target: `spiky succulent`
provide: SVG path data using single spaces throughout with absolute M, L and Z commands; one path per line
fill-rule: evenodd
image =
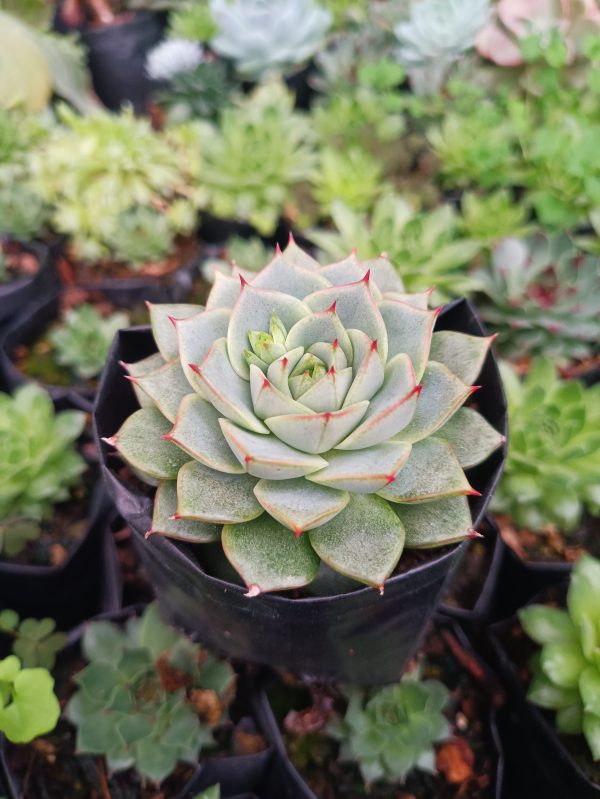
M 498 347 L 509 357 L 548 355 L 561 364 L 588 357 L 597 345 L 600 334 L 600 259 L 578 252 L 572 240 L 566 234 L 548 238 L 540 235 L 527 241 L 510 238 L 499 243 L 494 250 L 488 267 L 478 272 L 479 283 L 486 296 L 480 303 L 482 316 L 491 328 L 498 333 Z
M 210 0 L 210 11 L 218 30 L 210 42 L 212 49 L 220 55 L 232 60 L 241 74 L 254 77 L 259 77 L 270 70 L 284 74 L 307 61 L 322 44 L 332 21 L 332 14 L 313 0 Z
M 342 202 L 355 212 L 368 212 L 372 207 L 376 199 L 385 187 L 383 180 L 383 164 L 362 147 L 351 147 L 346 150 L 339 150 L 326 146 L 320 151 L 318 164 L 313 179 L 313 195 L 321 211 L 321 217 L 328 216 L 334 203 Z
M 535 530 L 553 523 L 566 533 L 577 526 L 585 508 L 596 513 L 600 507 L 600 383 L 587 389 L 580 381 L 558 379 L 553 361 L 540 358 L 522 382 L 507 363 L 501 365 L 508 402 L 509 420 L 511 432 L 505 471 L 493 501 L 494 510 L 510 515 L 517 525 Z
M 78 378 L 87 379 L 98 376 L 102 369 L 113 338 L 118 329 L 128 326 L 129 322 L 127 314 L 118 311 L 104 318 L 92 304 L 83 304 L 79 307 L 66 311 L 62 324 L 50 333 L 49 340 L 54 348 L 56 361 L 60 364 L 69 367 Z
M 358 691 L 351 693 L 344 718 L 333 720 L 328 729 L 329 734 L 341 742 L 339 760 L 357 763 L 366 785 L 376 781 L 397 782 L 404 779 L 409 772 L 415 768 L 435 773 L 435 756 L 434 745 L 448 738 L 450 734 L 450 727 L 443 713 L 450 694 L 443 684 L 435 680 L 422 681 L 409 674 L 400 683 L 375 690 L 369 697 Z
M 473 533 L 467 495 L 475 493 L 462 470 L 482 461 L 502 442 L 502 437 L 473 409 L 462 409 L 488 351 L 490 339 L 453 332 L 433 332 L 437 312 L 426 310 L 428 294 L 407 295 L 394 267 L 384 258 L 362 263 L 353 257 L 322 267 L 293 242 L 250 281 L 217 274 L 205 309 L 190 305 L 152 305 L 149 312 L 159 353 L 127 368 L 145 406 L 129 417 L 116 435 L 107 440 L 137 472 L 158 485 L 151 532 L 199 543 L 221 539 L 225 554 L 247 584 L 250 594 L 305 586 L 316 576 L 320 561 L 356 580 L 379 588 L 394 570 L 404 547 L 431 547 L 464 539 Z
M 559 732 L 568 735 L 583 734 L 595 761 L 600 761 L 600 611 L 600 561 L 586 555 L 574 567 L 567 596 L 566 609 L 542 605 L 532 605 L 519 611 L 519 618 L 527 634 L 542 648 L 532 661 L 533 676 L 528 692 L 528 700 L 546 709 L 556 711 L 556 727 Z
M 81 648 L 89 664 L 74 677 L 79 688 L 67 705 L 66 716 L 77 728 L 77 751 L 105 756 L 110 770 L 117 771 L 134 767 L 143 778 L 159 782 L 171 774 L 180 760 L 196 764 L 201 750 L 214 744 L 212 730 L 225 713 L 225 695 L 232 688 L 234 676 L 230 665 L 218 661 L 182 634 L 162 622 L 156 604 L 148 606 L 141 617 L 128 620 L 124 629 L 109 621 L 95 621 L 86 628 Z
M 529 215 L 528 209 L 522 205 L 514 202 L 509 191 L 505 190 L 500 190 L 483 195 L 472 192 L 465 192 L 462 197 L 461 204 L 461 226 L 466 236 L 487 246 L 492 245 L 507 237 L 521 237 L 527 235 L 531 230 L 532 226 L 527 224 Z

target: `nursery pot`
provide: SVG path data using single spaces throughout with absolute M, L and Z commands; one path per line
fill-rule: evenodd
M 236 657 L 281 668 L 324 680 L 371 684 L 396 681 L 418 646 L 424 630 L 438 602 L 449 574 L 457 565 L 464 550 L 463 543 L 432 552 L 428 561 L 386 580 L 384 595 L 368 587 L 337 595 L 296 599 L 268 594 L 249 599 L 242 587 L 207 574 L 198 561 L 203 550 L 155 535 L 145 543 L 143 535 L 151 526 L 152 500 L 140 490 L 121 481 L 117 472 L 120 462 L 101 439 L 112 436 L 137 406 L 119 361 L 131 363 L 156 351 L 149 328 L 134 328 L 117 334 L 98 391 L 95 409 L 95 431 L 108 489 L 118 508 L 134 532 L 145 567 L 163 608 L 174 621 L 197 634 L 209 647 Z M 482 388 L 478 395 L 478 408 L 492 425 L 504 432 L 506 423 L 505 401 L 496 362 L 489 353 L 481 375 Z M 504 451 L 497 451 L 483 464 L 469 471 L 469 481 L 483 495 L 473 499 L 472 512 L 475 526 L 480 521 L 502 470 Z M 484 331 L 473 309 L 465 299 L 450 304 L 438 318 L 438 329 L 453 329 L 479 335 Z
M 34 255 L 38 261 L 38 270 L 35 275 L 20 277 L 6 284 L 0 284 L 0 325 L 4 325 L 8 320 L 23 311 L 26 306 L 42 297 L 48 292 L 53 291 L 57 285 L 58 280 L 54 265 L 49 248 L 41 243 L 33 242 L 21 245 L 24 250 Z

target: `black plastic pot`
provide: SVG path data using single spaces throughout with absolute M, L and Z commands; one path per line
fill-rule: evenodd
M 5 284 L 0 284 L 0 326 L 4 326 L 6 322 L 20 313 L 26 306 L 42 297 L 48 292 L 54 292 L 58 284 L 58 278 L 49 247 L 40 243 L 32 242 L 22 244 L 23 249 L 33 254 L 37 258 L 39 265 L 37 273 L 32 276 L 22 277 Z
M 100 481 L 96 485 L 91 498 L 85 534 L 69 553 L 61 566 L 39 566 L 12 563 L 8 560 L 0 560 L 0 608 L 14 609 L 22 616 L 42 617 L 47 616 L 55 619 L 61 629 L 68 628 L 101 611 L 114 611 L 120 607 L 121 598 L 121 579 L 114 546 L 108 528 L 114 513 L 112 505 Z
M 417 648 L 425 627 L 439 602 L 446 580 L 464 552 L 464 545 L 455 545 L 433 553 L 428 561 L 387 581 L 384 595 L 365 587 L 348 593 L 312 598 L 293 599 L 280 595 L 262 595 L 249 600 L 241 586 L 216 578 L 205 572 L 195 556 L 202 557 L 201 549 L 156 536 L 144 542 L 143 535 L 151 526 L 152 499 L 133 487 L 125 484 L 117 476 L 118 460 L 101 439 L 112 436 L 137 406 L 118 361 L 133 362 L 156 351 L 148 327 L 121 331 L 115 339 L 98 391 L 95 412 L 95 430 L 107 486 L 119 510 L 132 529 L 147 572 L 163 608 L 176 623 L 197 634 L 212 649 L 254 662 L 265 663 L 319 679 L 371 684 L 395 681 Z M 506 425 L 505 401 L 496 362 L 490 353 L 482 371 L 478 407 L 491 424 L 504 432 Z M 472 512 L 475 525 L 480 521 L 501 472 L 505 453 L 499 450 L 480 466 L 470 471 L 469 480 L 483 495 L 473 499 Z M 456 329 L 477 335 L 484 332 L 469 302 L 462 300 L 450 304 L 439 317 L 438 329 Z

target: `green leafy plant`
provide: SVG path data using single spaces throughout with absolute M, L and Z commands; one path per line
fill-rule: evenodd
M 218 273 L 205 309 L 191 305 L 153 305 L 150 309 L 152 328 L 162 360 L 155 355 L 129 368 L 130 378 L 147 400 L 107 442 L 145 479 L 160 483 L 155 499 L 152 532 L 196 543 L 222 541 L 224 552 L 253 594 L 304 587 L 315 578 L 321 561 L 352 579 L 380 588 L 396 566 L 404 547 L 431 547 L 465 539 L 473 534 L 467 495 L 475 493 L 462 470 L 486 459 L 504 440 L 475 410 L 459 408 L 475 389 L 471 386 L 487 355 L 490 339 L 453 332 L 432 332 L 438 312 L 427 310 L 428 294 L 407 295 L 398 274 L 385 257 L 363 263 L 353 257 L 322 267 L 292 241 L 251 281 Z
M 511 432 L 504 475 L 492 502 L 494 510 L 507 514 L 517 525 L 535 530 L 554 523 L 563 533 L 573 530 L 580 521 L 584 507 L 595 513 L 600 507 L 600 385 L 588 388 L 576 380 L 563 381 L 557 377 L 554 364 L 547 358 L 535 362 L 524 380 L 520 381 L 517 375 L 505 362 L 501 367 L 508 401 L 509 420 Z
M 310 239 L 330 258 L 343 258 L 354 245 L 360 258 L 373 258 L 383 253 L 402 271 L 402 280 L 408 291 L 423 291 L 435 287 L 438 298 L 470 293 L 479 286 L 467 271 L 467 266 L 481 249 L 480 242 L 460 236 L 460 220 L 450 205 L 445 205 L 431 212 L 418 213 L 406 199 L 392 193 L 385 193 L 375 204 L 370 218 L 355 213 L 342 203 L 333 203 L 331 216 L 336 231 L 314 230 L 309 233 Z
M 533 676 L 528 692 L 528 700 L 545 709 L 556 711 L 556 727 L 559 733 L 570 735 L 583 735 L 589 747 L 594 761 L 600 761 L 600 710 L 599 703 L 600 665 L 598 661 L 598 651 L 600 644 L 600 561 L 586 555 L 575 564 L 567 596 L 566 609 L 542 605 L 532 605 L 519 611 L 519 618 L 525 631 L 541 648 L 532 662 Z
M 58 363 L 70 368 L 78 378 L 89 379 L 98 376 L 102 369 L 115 333 L 121 328 L 128 326 L 129 320 L 127 314 L 120 312 L 113 313 L 106 317 L 102 316 L 92 304 L 82 304 L 76 308 L 68 310 L 64 315 L 63 323 L 49 334 L 49 340 L 55 350 L 55 356 Z
M 443 684 L 434 680 L 422 681 L 410 675 L 403 678 L 400 683 L 372 691 L 367 695 L 357 690 L 350 694 L 347 710 L 343 719 L 335 719 L 328 728 L 327 732 L 341 742 L 339 760 L 357 763 L 366 784 L 381 780 L 392 783 L 403 780 L 409 772 L 415 768 L 435 773 L 435 756 L 434 745 L 450 737 L 449 725 L 443 713 L 448 701 L 449 693 Z
M 163 258 L 171 254 L 177 234 L 189 235 L 195 227 L 197 210 L 205 198 L 199 182 L 200 159 L 198 133 L 193 127 L 169 128 L 163 133 L 154 132 L 146 119 L 136 118 L 127 110 L 117 115 L 104 113 L 82 118 L 63 108 L 61 114 L 63 125 L 56 128 L 39 149 L 34 163 L 36 188 L 53 209 L 52 221 L 57 230 L 69 236 L 75 257 L 93 261 L 109 258 L 126 261 L 132 256 L 131 266 L 139 265 L 150 251 L 154 257 Z M 151 238 L 153 245 L 140 247 L 140 239 Z
M 507 237 L 521 237 L 528 234 L 532 228 L 528 223 L 528 211 L 522 204 L 514 203 L 508 190 L 499 190 L 486 195 L 479 195 L 473 192 L 466 192 L 462 198 L 461 208 L 462 212 L 461 223 L 465 236 L 489 246 Z
M 207 42 L 216 35 L 218 29 L 210 10 L 208 0 L 179 0 L 177 6 L 171 13 L 169 17 L 169 34 L 174 37 L 203 42 Z
M 209 209 L 218 216 L 249 221 L 262 234 L 270 236 L 291 198 L 293 189 L 300 183 L 310 178 L 315 162 L 312 143 L 313 138 L 308 119 L 303 115 L 293 111 L 293 97 L 280 82 L 259 87 L 251 96 L 232 107 L 224 109 L 218 126 L 213 127 L 203 142 L 204 169 L 203 180 L 209 195 Z
M 75 449 L 75 442 L 82 432 L 85 424 L 85 414 L 77 411 L 55 412 L 51 399 L 44 390 L 33 384 L 18 389 L 13 396 L 0 392 L 0 449 L 3 453 L 0 469 L 0 550 L 14 555 L 22 548 L 17 542 L 24 543 L 37 535 L 37 523 L 48 517 L 55 503 L 67 500 L 72 486 L 76 485 L 86 465 Z
M 0 661 L 0 733 L 4 734 L 8 740 L 14 743 L 27 743 L 40 735 L 50 732 L 57 724 L 60 714 L 60 705 L 54 693 L 54 680 L 45 668 L 22 668 L 18 657 L 11 655 Z
M 210 0 L 210 11 L 218 31 L 211 41 L 211 48 L 220 55 L 233 61 L 238 71 L 245 76 L 258 77 L 268 72 L 288 73 L 309 59 L 322 44 L 332 21 L 332 14 L 314 0 Z
M 89 664 L 74 677 L 78 688 L 66 707 L 66 716 L 77 728 L 77 751 L 105 756 L 109 770 L 116 771 L 134 767 L 143 778 L 159 782 L 172 773 L 179 761 L 196 763 L 201 750 L 214 744 L 212 729 L 225 714 L 225 698 L 233 687 L 234 673 L 228 665 L 215 659 L 185 636 L 162 621 L 156 604 L 150 604 L 140 618 L 129 619 L 124 628 L 106 621 L 92 622 L 85 631 L 81 648 Z
M 353 211 L 358 212 L 368 211 L 385 186 L 383 182 L 383 166 L 379 160 L 360 147 L 352 147 L 347 150 L 339 150 L 328 147 L 320 150 L 318 164 L 312 181 L 314 197 L 320 206 L 321 216 L 328 215 L 334 203 L 341 202 Z
M 495 246 L 489 264 L 477 274 L 484 297 L 478 305 L 487 325 L 498 334 L 497 346 L 507 357 L 514 358 L 541 355 L 547 355 L 562 364 L 589 357 L 596 347 L 600 332 L 600 260 L 596 257 L 582 255 L 567 235 L 548 237 L 540 235 L 527 241 L 507 239 Z
M 54 668 L 56 657 L 66 644 L 67 636 L 63 633 L 56 631 L 56 623 L 52 618 L 35 619 L 31 618 L 21 619 L 14 610 L 2 610 L 0 614 L 0 634 L 12 638 L 12 652 L 18 657 L 25 668 L 41 667 L 50 670 Z

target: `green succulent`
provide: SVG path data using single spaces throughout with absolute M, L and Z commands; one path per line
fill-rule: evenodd
M 238 71 L 243 75 L 256 78 L 273 71 L 285 74 L 310 59 L 323 43 L 332 21 L 332 14 L 315 0 L 209 0 L 211 15 L 217 27 L 217 32 L 210 42 L 211 48 L 218 54 L 233 61 Z
M 31 618 L 21 619 L 14 610 L 2 610 L 0 614 L 0 635 L 4 635 L 13 639 L 12 648 L 13 654 L 17 656 L 25 668 L 41 667 L 50 670 L 54 668 L 57 654 L 64 648 L 68 637 L 63 633 L 56 631 L 56 623 L 52 618 L 35 619 Z
M 176 72 L 169 80 L 167 88 L 156 93 L 153 98 L 156 103 L 166 111 L 169 122 L 176 123 L 184 122 L 190 119 L 214 119 L 225 105 L 229 105 L 232 88 L 225 65 L 219 61 L 215 60 L 199 63 L 193 70 Z
M 137 118 L 129 110 L 116 114 L 100 113 L 87 117 L 79 117 L 63 108 L 61 112 L 62 126 L 56 128 L 39 149 L 34 161 L 35 185 L 42 196 L 53 208 L 52 221 L 55 228 L 70 237 L 75 256 L 84 260 L 117 259 L 121 254 L 113 248 L 139 234 L 138 229 L 142 223 L 147 236 L 152 228 L 148 221 L 151 215 L 159 234 L 162 250 L 168 232 L 171 246 L 178 234 L 190 234 L 195 227 L 197 211 L 205 197 L 199 182 L 200 161 L 199 131 L 193 127 L 168 128 L 164 133 L 155 132 L 147 119 Z
M 54 729 L 60 716 L 60 705 L 54 693 L 54 680 L 45 668 L 22 668 L 19 658 L 13 654 L 0 661 L 0 731 L 12 743 L 27 743 L 38 736 L 49 732 Z
M 203 180 L 209 195 L 209 208 L 215 215 L 251 222 L 263 236 L 272 234 L 292 195 L 293 189 L 300 183 L 309 179 L 314 167 L 313 137 L 309 121 L 304 115 L 293 111 L 293 96 L 281 83 L 274 83 L 260 87 L 247 98 L 222 112 L 219 125 L 213 128 L 203 142 L 204 171 Z
M 450 694 L 443 684 L 434 680 L 423 681 L 411 676 L 406 676 L 397 684 L 374 690 L 367 695 L 357 690 L 350 694 L 347 710 L 343 719 L 334 719 L 327 732 L 341 742 L 339 760 L 357 763 L 366 785 L 379 780 L 392 783 L 404 780 L 407 774 L 415 768 L 429 772 L 435 773 L 435 754 L 434 745 L 450 737 L 450 727 L 443 713 Z
M 593 256 L 586 256 L 577 250 L 572 240 L 566 234 L 549 237 L 540 235 L 529 240 L 507 239 L 495 246 L 488 266 L 477 273 L 484 296 L 478 306 L 486 323 L 498 336 L 497 344 L 502 353 L 511 358 L 544 355 L 551 357 L 558 363 L 565 364 L 589 357 L 597 347 L 600 331 L 600 260 Z
M 180 760 L 195 764 L 202 750 L 214 744 L 212 729 L 221 719 L 225 710 L 224 698 L 233 686 L 234 673 L 226 663 L 218 661 L 185 636 L 161 620 L 157 604 L 148 605 L 141 618 L 131 618 L 123 628 L 108 621 L 91 622 L 86 629 L 81 646 L 88 665 L 74 677 L 78 689 L 66 706 L 66 718 L 77 727 L 76 746 L 79 752 L 106 756 L 107 767 L 114 772 L 134 767 L 143 778 L 159 782 L 172 773 Z M 198 716 L 201 705 L 206 703 L 205 719 Z
M 134 268 L 141 268 L 148 263 L 159 262 L 167 258 L 173 249 L 173 225 L 170 219 L 164 214 L 157 214 L 154 209 L 147 207 L 138 207 L 119 215 L 114 228 L 105 240 L 107 246 L 116 259 L 130 264 Z
M 510 434 L 507 459 L 503 476 L 491 505 L 497 511 L 509 515 L 518 526 L 536 530 L 553 523 L 567 533 L 575 528 L 580 521 L 584 508 L 596 513 L 600 508 L 600 383 L 587 389 L 580 381 L 558 379 L 553 361 L 546 359 L 536 360 L 522 382 L 508 364 L 502 363 L 502 372 L 508 403 Z
M 179 0 L 177 8 L 172 11 L 169 17 L 169 34 L 174 37 L 203 42 L 207 42 L 215 36 L 218 30 L 209 7 L 209 0 L 187 0 L 183 3 Z
M 475 494 L 462 470 L 486 459 L 504 440 L 475 410 L 460 407 L 475 389 L 471 386 L 486 357 L 491 339 L 454 332 L 433 332 L 437 312 L 427 310 L 428 293 L 407 295 L 398 274 L 385 257 L 361 263 L 355 256 L 322 267 L 292 241 L 253 280 L 218 273 L 204 309 L 193 305 L 151 305 L 150 312 L 153 334 L 160 353 L 127 368 L 145 407 L 131 415 L 115 435 L 106 440 L 134 470 L 157 488 L 151 532 L 195 543 L 222 541 L 224 553 L 253 594 L 304 587 L 315 578 L 321 561 L 354 580 L 380 588 L 396 567 L 404 547 L 432 547 L 466 539 L 473 533 L 467 495 Z
M 116 312 L 104 318 L 92 304 L 84 304 L 65 312 L 62 324 L 50 333 L 49 340 L 54 349 L 56 361 L 61 365 L 66 366 L 79 378 L 86 380 L 98 376 L 102 370 L 114 336 L 119 329 L 129 326 L 129 319 L 126 313 Z
M 482 248 L 478 241 L 460 236 L 460 220 L 450 205 L 445 205 L 433 211 L 418 213 L 403 197 L 386 192 L 375 204 L 370 218 L 360 215 L 341 203 L 333 203 L 331 215 L 336 231 L 318 230 L 309 231 L 310 238 L 328 257 L 341 258 L 355 245 L 359 258 L 372 258 L 384 253 L 402 272 L 402 279 L 408 291 L 423 291 L 435 287 L 438 299 L 470 293 L 478 288 L 478 284 L 468 272 L 467 266 Z
M 510 193 L 506 190 L 499 190 L 486 195 L 479 195 L 473 192 L 467 192 L 463 195 L 461 204 L 462 208 L 461 225 L 465 236 L 478 241 L 487 246 L 492 245 L 507 237 L 521 237 L 531 232 L 532 226 L 528 224 L 528 211 L 522 204 L 513 202 Z
M 313 187 L 313 196 L 319 205 L 322 217 L 328 215 L 335 203 L 341 202 L 354 212 L 364 212 L 370 210 L 379 194 L 386 188 L 383 182 L 383 164 L 361 147 L 352 147 L 347 150 L 340 150 L 328 147 L 320 150 L 318 164 L 312 181 Z
M 519 618 L 525 631 L 541 648 L 532 662 L 533 676 L 528 692 L 529 701 L 545 709 L 556 711 L 556 727 L 560 733 L 568 735 L 583 735 L 589 747 L 594 761 L 600 760 L 600 561 L 586 555 L 575 564 L 567 596 L 566 609 L 542 605 L 532 605 L 519 611 Z
M 86 414 L 76 411 L 55 412 L 51 399 L 43 389 L 33 384 L 27 384 L 12 395 L 0 393 L 0 450 L 3 454 L 0 469 L 0 542 L 11 522 L 40 521 L 48 517 L 55 503 L 68 499 L 71 487 L 77 484 L 86 464 L 76 450 L 75 443 L 83 431 Z

